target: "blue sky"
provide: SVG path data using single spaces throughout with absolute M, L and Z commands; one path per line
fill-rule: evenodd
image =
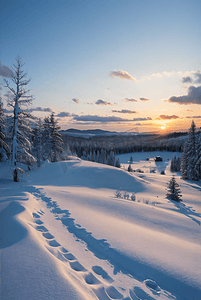
M 1 94 L 6 106 L 5 90 L 2 86 L 5 67 L 11 68 L 17 56 L 20 56 L 25 64 L 25 69 L 32 79 L 29 86 L 34 97 L 33 106 L 33 113 L 39 117 L 43 117 L 54 111 L 62 128 L 66 129 L 72 127 L 81 129 L 94 128 L 121 131 L 135 130 L 140 131 L 176 130 L 185 129 L 190 127 L 192 117 L 196 117 L 196 123 L 197 127 L 201 126 L 201 87 L 200 71 L 201 67 L 201 1 L 176 0 L 172 1 L 155 0 L 151 1 L 145 0 L 138 1 L 132 0 L 95 0 L 77 1 L 62 0 L 54 1 L 50 0 L 30 1 L 20 0 L 16 1 L 2 0 L 0 6 L 0 74 Z

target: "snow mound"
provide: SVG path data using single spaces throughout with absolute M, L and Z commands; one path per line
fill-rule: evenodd
M 93 188 L 102 188 L 119 189 L 121 188 L 131 193 L 134 189 L 136 193 L 137 192 L 142 191 L 144 188 L 138 177 L 132 176 L 127 172 L 124 171 L 124 170 L 106 165 L 79 160 L 72 160 L 68 161 L 65 161 L 53 163 L 45 162 L 42 166 L 42 168 L 34 170 L 31 175 L 30 181 L 34 181 L 34 184 L 64 186 L 83 186 Z

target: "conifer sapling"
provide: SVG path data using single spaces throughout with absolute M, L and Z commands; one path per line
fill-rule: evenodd
M 166 194 L 167 198 L 172 199 L 170 200 L 174 200 L 178 202 L 182 201 L 181 198 L 181 192 L 179 186 L 180 185 L 176 182 L 175 177 L 174 175 L 169 182 L 168 185 L 168 193 Z

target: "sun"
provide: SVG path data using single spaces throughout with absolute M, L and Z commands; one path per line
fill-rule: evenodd
M 161 129 L 164 130 L 165 128 L 165 126 L 161 126 Z

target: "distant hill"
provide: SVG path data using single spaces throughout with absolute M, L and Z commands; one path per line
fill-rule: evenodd
M 62 134 L 78 137 L 83 137 L 87 138 L 97 136 L 103 136 L 108 135 L 106 136 L 123 135 L 138 135 L 138 133 L 134 132 L 123 132 L 107 131 L 99 129 L 85 130 L 81 130 L 70 128 L 72 129 L 62 130 L 59 132 Z

